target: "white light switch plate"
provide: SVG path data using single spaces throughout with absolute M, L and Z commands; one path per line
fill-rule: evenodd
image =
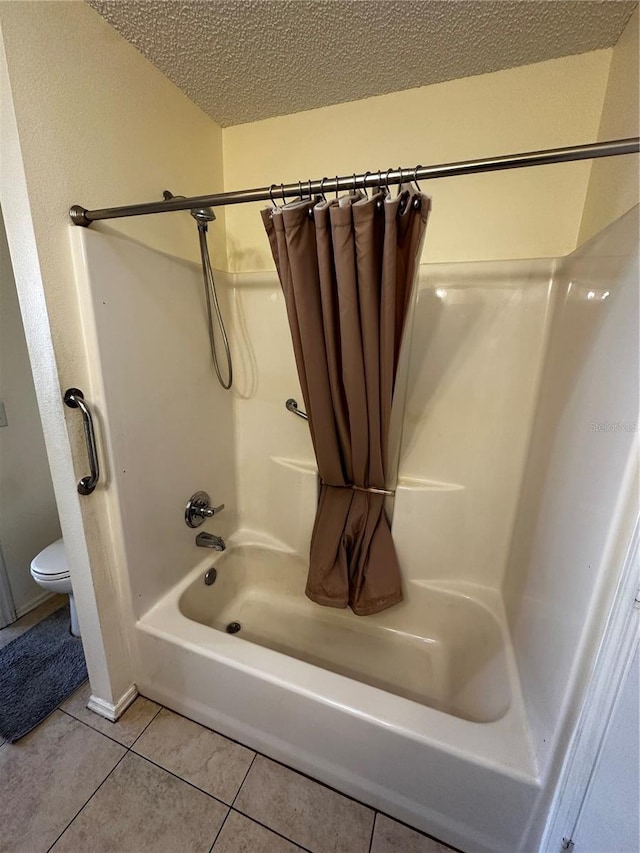
M 5 408 L 4 403 L 0 400 L 0 428 L 8 426 Z

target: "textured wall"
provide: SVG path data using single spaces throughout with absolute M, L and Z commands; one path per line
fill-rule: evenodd
M 391 166 L 441 163 L 594 141 L 598 130 L 611 53 L 609 49 L 422 88 L 228 128 L 223 131 L 225 190 L 370 170 L 385 170 Z M 590 168 L 586 162 L 436 180 L 422 184 L 424 189 L 434 200 L 422 262 L 512 259 L 562 256 L 575 249 Z M 248 204 L 227 209 L 227 245 L 230 268 L 234 271 L 272 270 L 273 264 L 259 214 L 260 204 Z
M 639 14 L 636 10 L 613 51 L 610 70 L 598 136 L 600 140 L 640 136 L 639 47 Z M 621 157 L 605 159 L 593 162 L 579 238 L 580 243 L 584 242 L 608 224 L 639 202 L 639 156 L 634 154 Z
M 60 517 L 70 559 L 93 688 L 100 698 L 117 700 L 130 683 L 123 632 L 127 580 L 123 572 L 118 507 L 104 488 L 79 502 L 69 465 L 69 438 L 78 477 L 86 473 L 86 452 L 78 412 L 63 410 L 70 437 L 65 432 L 60 390 L 71 385 L 82 388 L 90 401 L 102 399 L 102 381 L 92 368 L 98 363 L 90 326 L 84 327 L 75 287 L 69 236 L 68 206 L 75 202 L 91 207 L 159 197 L 165 187 L 184 195 L 221 188 L 221 130 L 84 2 L 35 2 L 31 3 L 0 3 L 0 24 L 8 69 L 1 130 L 3 165 L 0 182 L 6 225 L 34 368 L 49 457 L 54 473 Z M 180 257 L 197 255 L 197 235 L 188 213 L 166 216 L 122 220 L 95 229 L 114 230 Z M 223 228 L 212 239 L 214 262 L 224 264 Z M 49 323 L 55 351 L 50 350 Z M 80 505 L 86 542 L 78 514 Z M 44 293 L 37 285 L 41 276 Z M 87 554 L 93 571 L 88 571 Z
M 0 399 L 5 403 L 8 426 L 0 429 L 0 541 L 16 610 L 19 616 L 28 611 L 35 601 L 47 593 L 31 579 L 29 568 L 32 557 L 60 536 L 60 528 L 33 381 L 2 216 L 0 211 Z

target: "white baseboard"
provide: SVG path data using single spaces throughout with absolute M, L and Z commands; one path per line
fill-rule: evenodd
M 47 591 L 43 591 L 24 604 L 16 608 L 16 619 L 18 619 L 25 615 L 46 601 L 53 597 L 54 593 Z
M 0 628 L 6 627 L 12 623 L 18 618 L 6 568 L 3 557 L 2 548 L 0 542 Z
M 106 719 L 112 722 L 116 722 L 133 702 L 138 695 L 138 690 L 135 684 L 132 684 L 125 692 L 115 704 L 111 703 L 92 694 L 87 704 L 87 708 Z

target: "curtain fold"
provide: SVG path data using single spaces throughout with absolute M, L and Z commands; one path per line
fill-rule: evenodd
M 357 615 L 371 615 L 403 600 L 400 569 L 384 507 L 384 495 L 371 490 L 386 490 L 389 424 L 400 346 L 431 201 L 427 196 L 404 188 L 396 197 L 350 195 L 332 201 L 308 200 L 261 212 L 284 295 L 299 377 L 321 481 L 319 503 L 312 536 L 306 595 L 316 603 L 336 607 L 350 606 Z

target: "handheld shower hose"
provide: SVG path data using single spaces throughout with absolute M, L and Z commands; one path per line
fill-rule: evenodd
M 212 360 L 218 380 L 223 389 L 227 390 L 231 388 L 233 380 L 233 367 L 228 338 L 219 304 L 207 243 L 208 223 L 216 219 L 215 213 L 211 207 L 192 209 L 190 213 L 197 223 L 207 310 L 209 340 Z M 214 329 L 214 312 L 219 327 L 226 358 L 227 370 L 227 379 L 223 378 L 220 368 L 216 347 Z M 163 194 L 164 199 L 179 198 L 184 196 L 175 196 L 166 189 Z
M 206 299 L 211 356 L 219 383 L 226 390 L 231 388 L 233 380 L 233 369 L 228 338 L 220 308 L 213 273 L 211 266 L 206 236 L 210 219 L 202 217 L 203 210 L 191 211 L 198 224 L 199 239 L 203 270 L 203 279 Z M 222 376 L 218 360 L 215 339 L 212 306 L 220 331 L 224 348 L 227 366 L 227 376 L 226 381 Z

